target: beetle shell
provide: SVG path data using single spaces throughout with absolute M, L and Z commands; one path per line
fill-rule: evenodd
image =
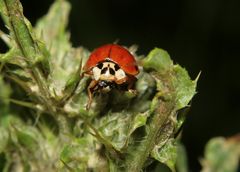
M 136 62 L 133 55 L 126 49 L 124 47 L 114 44 L 108 44 L 100 47 L 93 51 L 86 63 L 86 64 L 83 69 L 84 69 L 85 72 L 89 71 L 94 67 L 100 62 L 107 60 L 108 60 L 112 61 L 120 66 L 120 67 L 126 74 L 131 75 L 137 75 L 139 72 Z

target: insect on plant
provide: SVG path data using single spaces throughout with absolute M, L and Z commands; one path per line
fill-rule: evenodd
M 117 89 L 126 91 L 135 92 L 133 86 L 137 79 L 135 76 L 139 73 L 139 70 L 134 57 L 127 49 L 123 47 L 116 44 L 108 44 L 100 47 L 93 51 L 86 63 L 83 69 L 84 70 L 84 74 L 93 77 L 88 87 L 88 95 L 89 99 L 86 108 L 89 109 L 91 105 L 94 93 L 99 92 L 108 92 L 112 89 Z

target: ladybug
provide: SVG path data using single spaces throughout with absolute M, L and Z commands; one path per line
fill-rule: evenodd
M 139 73 L 139 70 L 135 59 L 133 55 L 125 48 L 119 45 L 115 44 L 108 44 L 100 47 L 94 50 L 89 57 L 84 67 L 83 66 L 83 71 L 84 75 L 91 76 L 92 79 L 87 89 L 89 98 L 88 103 L 86 108 L 89 109 L 91 105 L 92 100 L 94 92 L 107 92 L 114 88 L 119 89 L 126 90 L 132 92 L 136 92 L 133 88 L 135 81 L 137 80 L 135 76 Z

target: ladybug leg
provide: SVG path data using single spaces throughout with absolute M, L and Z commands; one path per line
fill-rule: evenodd
M 134 88 L 134 85 L 137 80 L 137 78 L 133 76 L 128 76 L 128 81 L 127 79 L 128 85 L 128 87 L 127 88 L 130 93 L 137 94 L 137 92 Z
M 92 75 L 92 71 L 86 71 L 82 72 L 81 76 L 82 78 L 86 76 L 91 76 Z
M 89 85 L 87 89 L 88 93 L 88 102 L 86 106 L 86 109 L 89 110 L 92 102 L 94 90 L 94 88 L 98 83 L 98 81 L 94 80 L 92 80 Z

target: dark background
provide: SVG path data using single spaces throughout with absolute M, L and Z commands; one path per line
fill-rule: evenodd
M 123 44 L 129 46 L 133 44 L 139 45 L 139 49 L 138 54 L 147 54 L 153 47 L 159 47 L 168 51 L 175 62 L 180 64 L 186 68 L 189 72 L 190 76 L 194 79 L 201 70 L 202 72 L 198 85 L 198 94 L 194 97 L 191 109 L 184 127 L 182 140 L 185 145 L 188 152 L 189 164 L 191 171 L 200 171 L 199 159 L 203 156 L 203 150 L 204 146 L 209 139 L 216 136 L 232 136 L 240 131 L 240 80 L 239 76 L 240 40 L 240 0 L 234 0 L 144 0 L 72 0 L 72 9 L 68 29 L 71 33 L 71 39 L 74 46 L 78 46 L 83 45 L 91 50 L 103 44 L 113 42 L 119 39 L 119 44 Z M 45 14 L 53 0 L 43 0 L 39 1 L 21 0 L 24 8 L 24 15 L 34 24 L 38 18 Z

